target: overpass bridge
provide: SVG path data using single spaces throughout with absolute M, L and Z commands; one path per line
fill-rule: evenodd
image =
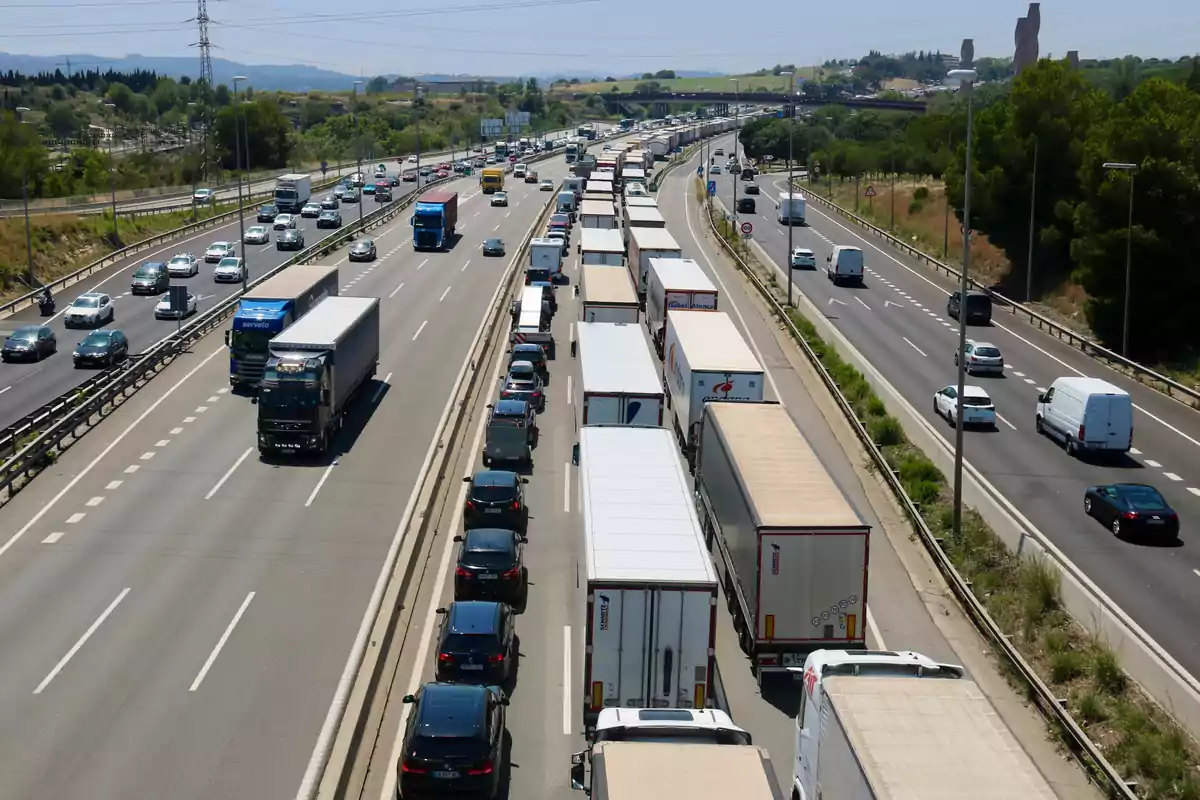
M 832 100 L 798 95 L 793 96 L 783 92 L 676 92 L 661 91 L 657 92 L 608 92 L 599 94 L 610 108 L 626 103 L 654 104 L 656 116 L 666 116 L 666 105 L 674 103 L 701 103 L 713 106 L 717 114 L 727 115 L 735 102 L 771 105 L 794 104 L 798 106 L 816 107 L 836 105 L 859 109 L 886 110 L 925 113 L 926 103 L 921 100 L 909 100 L 866 98 L 841 98 Z M 571 96 L 576 100 L 585 100 L 589 93 L 575 93 Z

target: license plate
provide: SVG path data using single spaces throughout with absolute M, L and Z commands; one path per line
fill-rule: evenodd
M 1147 520 L 1148 524 L 1155 525 L 1159 525 L 1164 524 L 1164 519 L 1155 518 Z
M 439 779 L 456 779 L 460 777 L 460 773 L 456 771 L 437 770 L 432 772 L 433 777 Z
M 494 574 L 481 574 L 477 576 L 481 580 L 496 580 L 498 576 Z
M 463 664 L 460 669 L 467 671 L 480 671 L 483 669 L 483 665 L 477 664 Z
M 500 514 L 502 509 L 497 508 L 487 508 L 483 511 L 488 514 Z

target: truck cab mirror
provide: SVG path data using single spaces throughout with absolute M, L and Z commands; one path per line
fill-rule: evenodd
M 528 478 L 522 477 L 521 479 L 521 483 L 524 484 L 528 484 L 529 482 Z
M 453 537 L 453 541 L 456 542 L 460 542 L 464 541 L 464 537 L 460 535 L 457 535 Z
M 578 467 L 580 455 L 580 447 L 579 443 L 575 443 L 572 448 L 572 464 Z
M 403 696 L 402 702 L 405 704 L 412 704 L 416 702 L 415 695 L 411 694 Z
M 529 541 L 527 536 L 521 535 L 519 538 L 520 543 L 524 544 L 529 542 L 527 541 Z
M 572 766 L 570 772 L 572 790 L 582 791 L 590 796 L 590 787 L 587 787 L 584 782 L 586 774 L 585 753 L 577 753 L 572 756 Z
M 326 388 L 321 391 L 321 401 L 323 405 L 330 405 L 331 399 L 331 394 L 330 389 Z
M 231 334 L 231 330 L 226 330 L 224 333 L 224 341 L 226 346 L 229 347 L 230 345 Z
M 461 480 L 465 483 L 470 483 L 472 479 L 470 476 L 464 476 Z
M 1046 401 L 1046 394 L 1044 393 L 1039 393 L 1038 396 L 1038 402 L 1041 403 L 1045 403 Z
M 435 610 L 435 614 L 442 615 L 446 614 L 448 610 L 444 607 L 440 607 Z

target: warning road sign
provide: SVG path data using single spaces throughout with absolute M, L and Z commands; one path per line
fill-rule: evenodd
M 873 197 L 877 195 L 872 185 L 868 185 L 865 191 L 865 197 Z
M 752 223 L 748 222 L 743 222 L 740 227 L 741 233 L 744 235 L 749 235 L 752 233 L 753 227 Z

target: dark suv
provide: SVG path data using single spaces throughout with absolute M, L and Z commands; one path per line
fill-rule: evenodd
M 523 533 L 528 529 L 528 509 L 525 503 L 523 486 L 529 481 L 514 472 L 497 470 L 484 470 L 462 480 L 469 485 L 463 513 L 464 530 L 487 527 L 501 527 Z
M 259 222 L 273 223 L 279 212 L 278 208 L 276 206 L 268 204 L 259 208 L 256 219 Z
M 545 350 L 542 345 L 533 343 L 514 344 L 509 352 L 509 368 L 516 362 L 526 362 L 532 364 L 536 370 L 544 376 L 548 374 L 548 367 Z
M 131 293 L 135 295 L 142 294 L 156 294 L 167 291 L 171 282 L 166 263 L 160 262 L 145 262 L 134 272 L 131 281 Z
M 452 602 L 448 609 L 437 610 L 443 619 L 438 639 L 436 675 L 438 680 L 467 683 L 504 684 L 514 675 L 516 651 L 515 634 L 515 616 L 511 606 L 500 601 L 466 600 Z
M 504 759 L 505 719 L 508 700 L 498 687 L 427 682 L 416 694 L 403 697 L 404 702 L 414 706 L 406 724 L 401 759 L 397 767 L 397 795 L 406 799 L 426 795 L 472 795 L 493 799 L 499 792 L 501 771 Z
M 508 375 L 501 391 L 501 399 L 523 400 L 531 404 L 539 412 L 544 412 L 546 405 L 546 399 L 542 377 L 531 362 L 515 361 L 510 364 Z
M 965 322 L 969 325 L 986 325 L 990 323 L 992 315 L 992 301 L 990 296 L 980 291 L 972 290 L 967 292 Z M 960 291 L 955 291 L 949 296 L 947 304 L 947 315 L 955 319 L 959 319 L 962 304 Z
M 461 543 L 455 572 L 454 593 L 455 600 L 498 599 L 519 607 L 527 591 L 527 577 L 523 562 L 524 545 L 528 541 L 522 534 L 500 528 L 479 528 L 468 531 L 454 540 Z

